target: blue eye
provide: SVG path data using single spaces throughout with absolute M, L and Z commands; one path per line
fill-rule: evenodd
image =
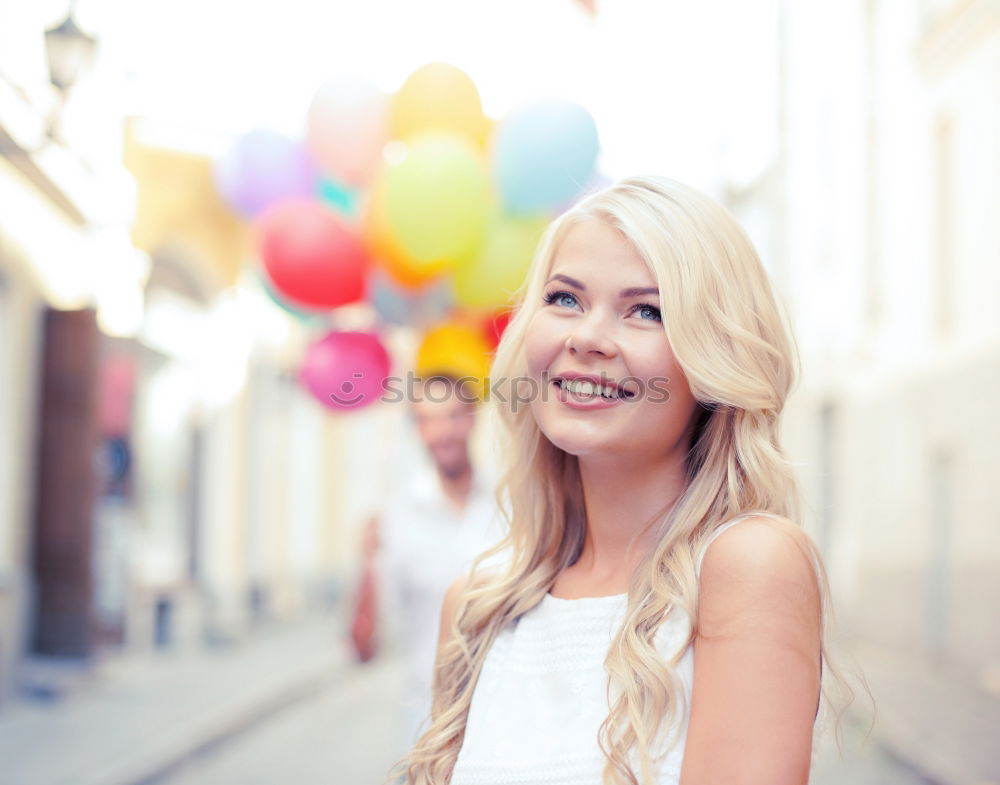
M 646 304 L 638 304 L 633 310 L 634 313 L 639 313 L 642 320 L 662 321 L 660 309 L 658 307 Z
M 568 292 L 562 290 L 547 293 L 544 298 L 545 304 L 557 304 L 566 307 L 574 307 L 577 303 L 575 296 Z

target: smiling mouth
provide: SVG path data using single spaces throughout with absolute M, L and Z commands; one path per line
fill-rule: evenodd
M 574 379 L 573 380 L 555 379 L 552 383 L 562 389 L 573 394 L 576 398 L 589 399 L 601 398 L 607 400 L 627 400 L 634 397 L 634 393 L 612 385 L 602 384 L 596 384 L 590 381 Z

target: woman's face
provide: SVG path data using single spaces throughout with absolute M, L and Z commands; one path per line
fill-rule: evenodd
M 655 460 L 672 452 L 679 444 L 686 453 L 688 430 L 697 404 L 670 347 L 660 317 L 660 299 L 654 277 L 634 248 L 619 232 L 602 220 L 589 218 L 571 227 L 558 247 L 544 291 L 544 301 L 528 325 L 525 344 L 529 373 L 540 389 L 531 402 L 531 410 L 542 432 L 554 445 L 573 455 L 618 455 Z

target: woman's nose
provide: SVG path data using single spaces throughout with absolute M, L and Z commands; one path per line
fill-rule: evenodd
M 594 353 L 607 357 L 615 356 L 617 352 L 617 347 L 612 337 L 609 325 L 604 323 L 598 312 L 592 311 L 574 322 L 566 341 L 566 347 L 572 354 L 583 355 Z

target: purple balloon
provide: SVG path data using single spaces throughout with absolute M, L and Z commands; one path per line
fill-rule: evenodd
M 215 162 L 213 174 L 218 191 L 231 208 L 246 218 L 253 218 L 276 201 L 298 197 L 314 197 L 318 186 L 319 174 L 315 164 L 304 145 L 271 131 L 259 129 L 239 136 L 229 151 Z
M 376 334 L 364 332 L 330 332 L 308 348 L 299 378 L 316 399 L 329 408 L 336 410 L 357 410 L 380 400 L 384 391 L 384 383 L 390 371 L 390 361 L 388 353 Z

